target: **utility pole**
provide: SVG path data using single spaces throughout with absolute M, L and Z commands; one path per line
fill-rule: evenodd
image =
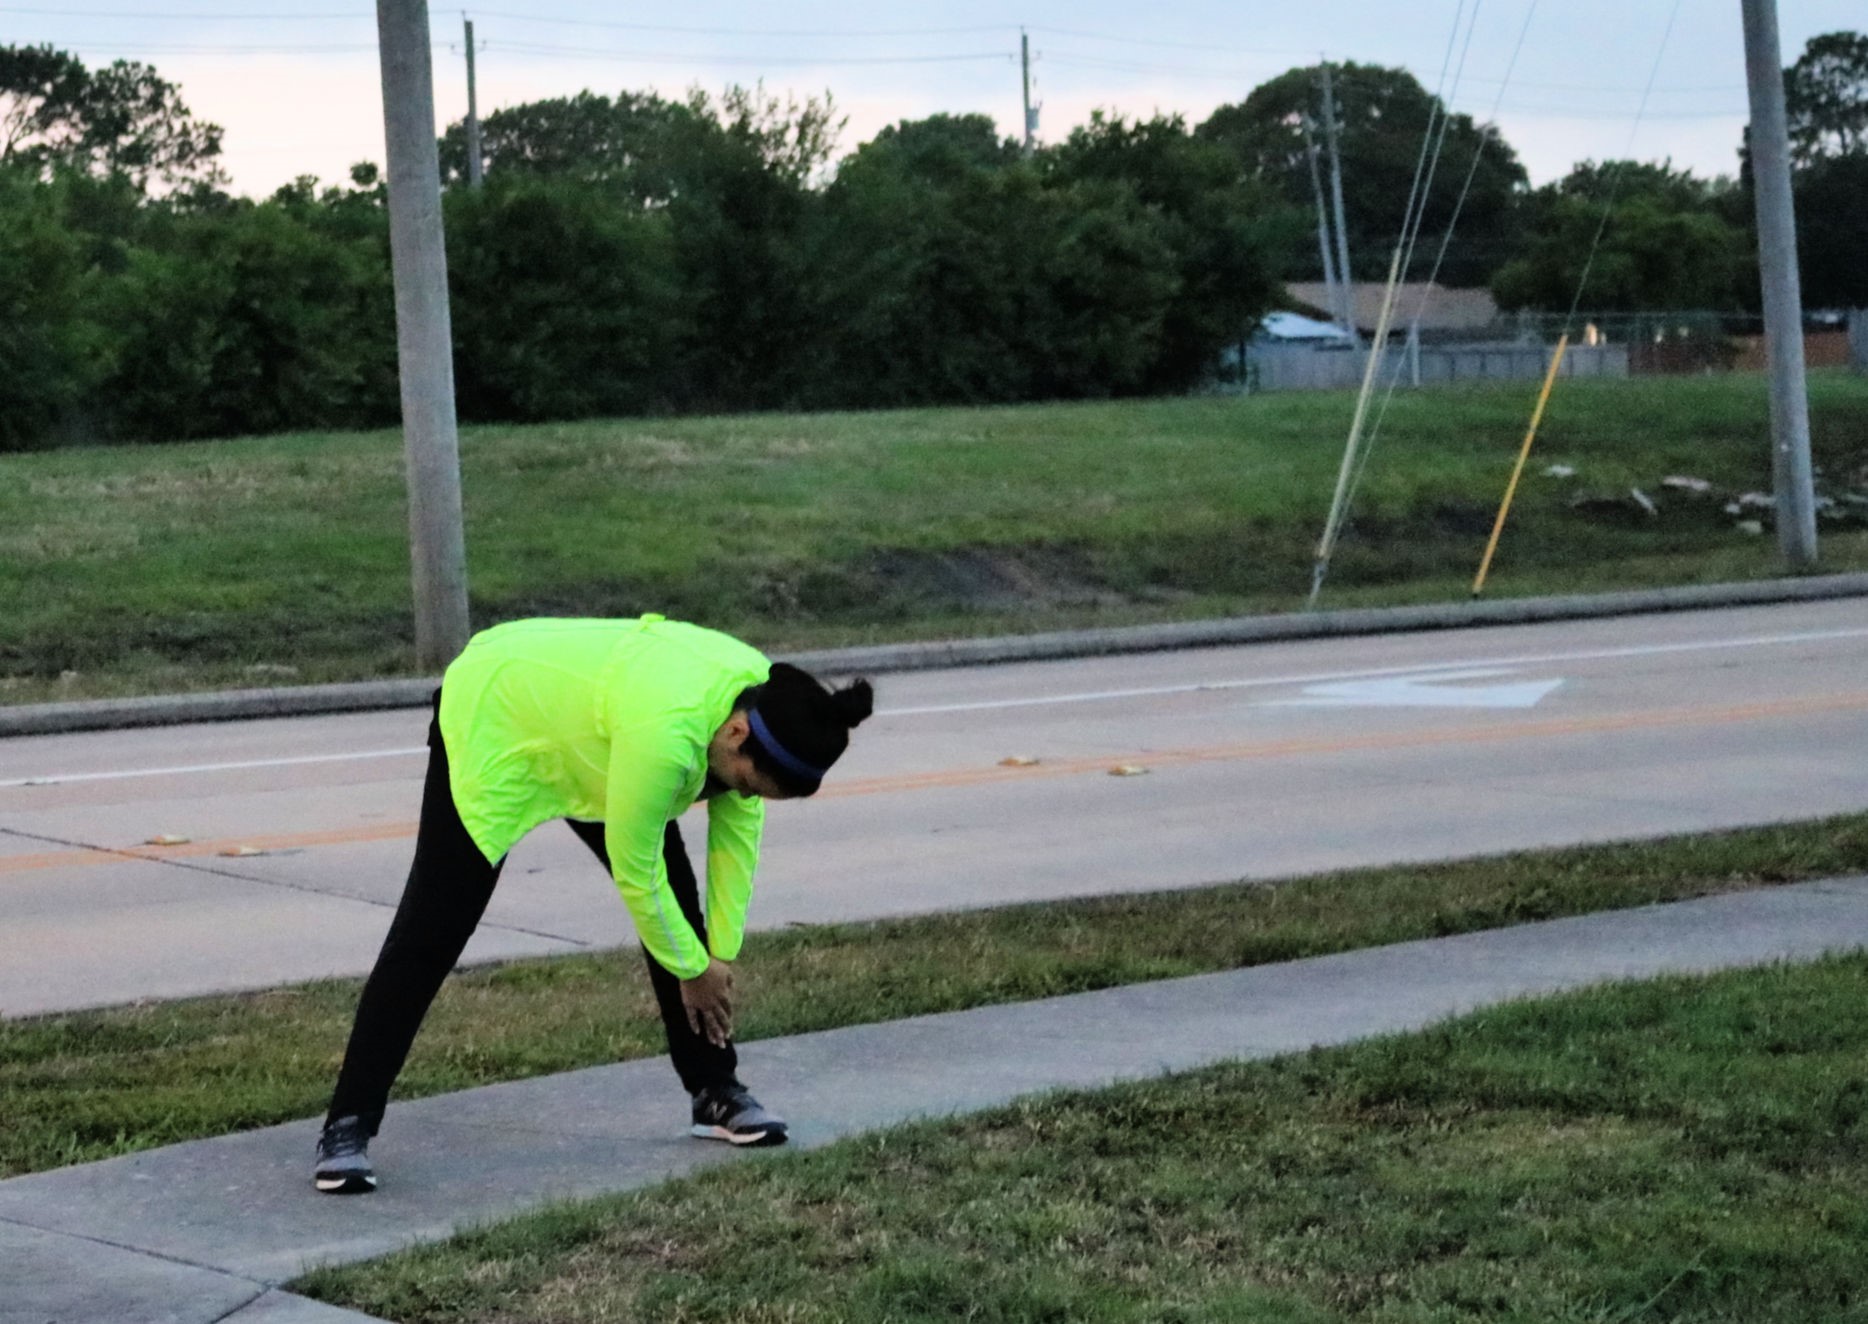
M 1322 89 L 1326 138 L 1331 167 L 1331 182 L 1337 251 L 1337 263 L 1341 276 L 1342 297 L 1347 318 L 1346 327 L 1353 341 L 1360 344 L 1355 322 L 1354 285 L 1346 234 L 1340 160 L 1338 148 L 1338 124 L 1330 63 L 1326 59 L 1322 64 Z
M 476 74 L 475 63 L 476 54 L 473 23 L 463 15 L 465 34 L 465 48 L 467 87 L 467 111 L 465 126 L 468 183 L 473 189 L 482 186 L 484 172 L 480 125 L 477 113 Z
M 1749 141 L 1756 206 L 1769 378 L 1777 533 L 1780 553 L 1793 569 L 1814 566 L 1817 556 L 1802 315 L 1779 32 L 1775 0 L 1741 0 L 1751 116 Z
M 468 636 L 467 594 L 449 306 L 435 125 L 429 20 L 426 0 L 376 0 L 386 138 L 388 202 L 398 341 L 398 366 L 405 441 L 418 666 L 430 671 L 440 669 L 464 647 Z
M 1036 115 L 1031 100 L 1030 56 L 1028 35 L 1021 27 L 1021 55 L 1024 123 L 1023 142 L 1023 153 L 1028 159 L 1035 151 Z
M 1326 205 L 1318 162 L 1318 151 L 1309 116 L 1305 114 L 1301 119 L 1317 212 L 1317 229 L 1323 275 L 1332 318 L 1353 338 L 1354 329 L 1346 314 L 1344 303 L 1339 292 Z

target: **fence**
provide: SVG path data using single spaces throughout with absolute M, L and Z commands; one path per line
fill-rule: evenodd
M 1553 347 L 1515 342 L 1450 345 L 1401 345 L 1391 350 L 1382 371 L 1384 384 L 1392 379 L 1403 385 L 1427 385 L 1486 380 L 1538 380 L 1547 372 Z M 1369 350 L 1307 344 L 1281 345 L 1254 344 L 1247 349 L 1243 379 L 1232 383 L 1228 390 L 1266 390 L 1349 389 L 1361 385 Z M 1626 377 L 1630 372 L 1627 346 L 1572 347 L 1566 354 L 1560 375 L 1567 377 Z
M 1851 360 L 1850 331 L 1842 329 L 1823 331 L 1806 331 L 1804 338 L 1805 365 L 1810 369 L 1841 367 L 1848 366 Z M 1742 338 L 1740 351 L 1733 366 L 1737 371 L 1762 371 L 1769 365 L 1763 336 L 1747 336 Z
M 1690 311 L 1673 313 L 1591 314 L 1580 316 L 1560 374 L 1565 377 L 1622 377 L 1762 371 L 1766 363 L 1760 320 L 1752 316 Z M 1532 315 L 1501 318 L 1483 334 L 1464 338 L 1427 332 L 1404 343 L 1393 337 L 1383 381 L 1416 386 L 1480 380 L 1533 380 L 1543 377 L 1563 319 Z M 1368 352 L 1335 341 L 1281 342 L 1257 339 L 1230 353 L 1220 369 L 1214 389 L 1235 392 L 1356 388 L 1361 384 Z M 1848 314 L 1846 327 L 1836 314 L 1816 314 L 1804 333 L 1805 362 L 1813 369 L 1851 365 L 1868 372 L 1868 310 Z

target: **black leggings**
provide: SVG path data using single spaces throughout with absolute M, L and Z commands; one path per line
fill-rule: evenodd
M 497 882 L 503 862 L 489 864 L 463 826 L 452 800 L 447 758 L 437 721 L 429 729 L 430 754 L 414 856 L 405 890 L 377 961 L 364 987 L 326 1121 L 357 1115 L 375 1135 L 393 1085 L 429 1006 L 480 921 Z M 678 979 L 643 950 L 663 1020 L 673 1065 L 687 1091 L 736 1084 L 737 1056 L 732 1044 L 717 1048 L 689 1027 Z M 684 916 L 705 945 L 706 939 L 698 886 L 676 822 L 666 827 L 664 854 L 669 880 Z M 568 820 L 571 827 L 610 871 L 602 824 Z

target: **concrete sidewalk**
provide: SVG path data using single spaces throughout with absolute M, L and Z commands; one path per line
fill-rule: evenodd
M 373 1153 L 383 1185 L 372 1197 L 318 1196 L 307 1179 L 316 1123 L 308 1121 L 0 1182 L 0 1321 L 36 1324 L 123 1321 L 133 1324 L 335 1324 L 363 1319 L 276 1290 L 309 1265 L 361 1259 L 563 1198 L 627 1190 L 716 1163 L 760 1159 L 685 1138 L 686 1102 L 663 1060 L 590 1069 L 392 1106 Z M 741 1049 L 744 1074 L 765 1100 L 794 1120 L 794 1143 L 808 1147 L 909 1119 L 986 1108 L 1038 1090 L 1090 1086 L 1415 1029 L 1484 1005 L 1607 981 L 1748 966 L 1868 947 L 1868 877 L 1794 885 L 1052 999 L 750 1043 Z

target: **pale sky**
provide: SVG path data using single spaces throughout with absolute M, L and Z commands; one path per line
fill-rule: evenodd
M 1179 112 L 1192 124 L 1286 69 L 1327 58 L 1405 67 L 1459 110 L 1497 122 L 1537 184 L 1559 177 L 1582 158 L 1665 159 L 1703 175 L 1735 173 L 1746 98 L 1739 0 L 1318 0 L 1223 4 L 1210 0 L 1165 0 L 1150 8 L 1104 0 L 899 0 L 887 7 L 847 0 L 805 0 L 763 5 L 706 0 L 650 7 L 589 0 L 492 0 L 493 8 L 431 8 L 438 128 L 465 115 L 462 17 L 475 21 L 480 111 L 588 90 L 652 90 L 669 97 L 761 80 L 777 94 L 831 95 L 848 121 L 838 145 L 846 153 L 890 123 L 941 112 L 990 114 L 1007 137 L 1020 133 L 1019 31 L 1029 32 L 1040 141 L 1058 141 L 1099 107 L 1133 117 Z M 302 173 L 338 183 L 355 161 L 384 159 L 374 8 L 367 0 L 86 0 L 65 8 L 0 3 L 0 43 L 57 45 L 95 66 L 120 57 L 145 61 L 178 85 L 194 114 L 224 126 L 224 164 L 238 193 L 261 196 Z M 1784 65 L 1816 34 L 1868 25 L 1864 0 L 1779 0 Z

